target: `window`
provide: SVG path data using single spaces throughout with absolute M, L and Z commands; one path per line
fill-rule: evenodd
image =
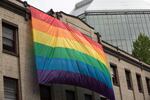
M 74 91 L 66 90 L 66 100 L 75 100 L 75 95 Z
M 4 100 L 18 100 L 18 80 L 10 78 L 4 77 Z
M 118 86 L 119 84 L 118 77 L 117 66 L 116 65 L 111 63 L 110 65 L 112 77 L 113 84 Z
M 137 74 L 136 73 L 137 83 L 139 92 L 143 92 L 143 88 L 142 84 L 141 75 Z
M 2 34 L 3 40 L 2 38 L 3 42 L 3 51 L 8 53 L 15 54 L 16 54 L 17 50 L 15 49 L 17 48 L 16 45 L 16 41 L 17 31 L 17 27 L 13 26 L 14 25 L 8 24 L 3 22 L 2 25 Z
M 127 84 L 128 89 L 132 89 L 132 85 L 131 72 L 129 70 L 125 70 L 125 72 Z
M 83 100 L 92 100 L 92 95 L 86 94 L 84 94 L 84 98 L 86 99 Z
M 146 78 L 147 89 L 149 94 L 150 94 L 150 79 L 148 78 Z
M 40 96 L 41 100 L 51 100 L 51 91 L 50 86 L 40 85 Z

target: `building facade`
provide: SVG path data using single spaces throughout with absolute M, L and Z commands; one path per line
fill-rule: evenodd
M 143 33 L 149 37 L 150 37 L 150 9 L 149 4 L 142 0 L 116 0 L 112 2 L 111 0 L 84 0 L 76 4 L 75 8 L 72 12 L 71 14 L 77 16 L 86 22 L 90 25 L 94 27 L 96 32 L 99 32 L 101 35 L 103 40 L 131 54 L 133 49 L 133 43 L 137 38 L 140 33 Z
M 92 91 L 80 87 L 65 85 L 56 84 L 52 84 L 48 86 L 39 85 L 37 81 L 36 69 L 35 67 L 34 60 L 33 41 L 32 36 L 30 16 L 30 12 L 27 7 L 27 4 L 16 0 L 1 0 L 0 3 L 0 100 L 107 100 L 107 99 Z M 150 100 L 150 66 L 142 62 L 123 51 L 103 41 L 101 42 L 108 57 L 110 64 L 111 68 L 110 70 L 112 75 L 112 79 L 114 86 L 113 85 L 116 100 Z M 61 17 L 60 20 L 71 25 L 72 26 L 79 29 L 80 31 L 89 36 L 95 41 L 100 42 L 94 33 L 94 29 L 79 19 L 70 15 L 60 12 Z

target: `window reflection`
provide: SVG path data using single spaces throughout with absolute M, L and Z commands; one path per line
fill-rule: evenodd
M 119 15 L 112 14 L 102 15 L 101 14 L 93 15 L 92 14 L 87 16 L 86 15 L 87 23 L 90 25 L 94 27 L 97 32 L 101 33 L 102 37 L 102 39 L 109 43 L 113 44 L 112 45 L 120 47 L 120 49 L 122 49 L 130 53 L 131 53 L 133 47 L 132 46 L 132 42 L 138 37 L 139 33 L 144 33 L 150 36 L 150 15 L 148 14 L 124 14 L 126 13 Z

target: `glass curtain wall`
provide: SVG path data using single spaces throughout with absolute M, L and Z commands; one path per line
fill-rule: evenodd
M 90 25 L 94 27 L 96 32 L 99 32 L 102 36 L 102 40 L 103 40 L 131 54 L 132 53 L 133 45 L 133 41 L 135 41 L 140 33 L 144 33 L 148 36 L 150 37 L 150 14 L 139 13 L 139 14 L 137 13 L 133 14 L 135 13 L 125 14 L 127 13 L 121 14 L 108 14 L 110 13 L 104 14 L 92 14 L 88 13 L 90 14 L 86 14 L 85 19 L 86 22 Z

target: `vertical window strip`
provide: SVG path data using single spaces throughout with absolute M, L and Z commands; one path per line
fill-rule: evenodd
M 132 90 L 133 89 L 131 76 L 131 72 L 129 70 L 125 70 L 125 72 L 127 84 L 128 89 Z
M 143 92 L 143 88 L 142 83 L 141 75 L 137 74 L 136 73 L 137 83 L 139 92 Z

